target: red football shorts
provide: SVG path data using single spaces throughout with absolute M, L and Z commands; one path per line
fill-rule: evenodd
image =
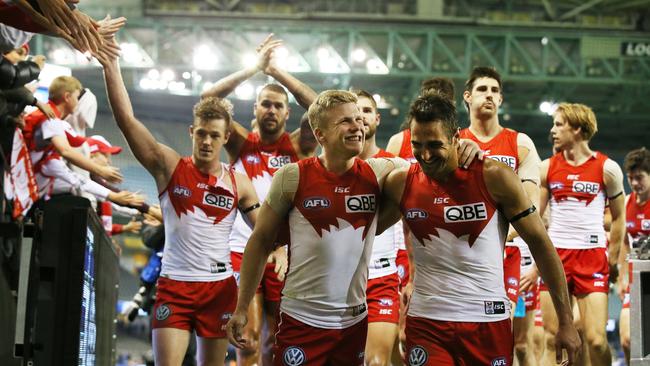
M 280 366 L 307 365 L 312 366 L 339 365 L 362 366 L 364 362 L 364 353 L 367 334 L 367 320 L 365 319 L 350 327 L 343 329 L 326 329 L 309 326 L 281 312 L 274 350 L 273 366 Z
M 377 322 L 385 322 L 398 324 L 399 320 L 399 315 L 400 301 L 398 289 L 399 283 L 399 278 L 397 272 L 389 275 L 384 276 L 368 280 L 367 291 L 368 319 L 368 323 Z
M 407 316 L 406 325 L 406 349 L 407 365 L 412 366 L 476 366 L 480 365 L 491 366 L 499 365 L 508 366 L 512 365 L 512 358 L 514 341 L 510 319 L 494 322 L 460 322 L 438 321 Z
M 285 282 L 279 280 L 274 270 L 275 264 L 267 262 L 261 282 L 257 289 L 257 293 L 262 293 L 266 301 L 273 302 L 280 302 L 281 298 L 281 292 Z M 231 252 L 231 262 L 235 278 L 237 279 L 237 284 L 239 281 L 239 276 L 243 254 L 244 253 Z
M 400 249 L 397 252 L 396 262 L 397 272 L 400 280 L 399 287 L 400 292 L 403 286 L 407 284 L 410 278 L 410 270 L 409 261 L 408 257 L 407 250 Z
M 172 280 L 161 276 L 157 283 L 157 292 L 154 306 L 152 328 L 175 328 L 190 331 L 195 330 L 198 336 L 206 338 L 226 338 L 225 326 L 235 309 L 237 298 L 237 286 L 234 278 L 230 277 L 221 281 L 205 282 L 192 282 Z
M 576 249 L 567 249 L 557 248 L 558 254 L 563 264 L 569 290 L 572 295 L 583 295 L 596 292 L 602 292 L 607 293 L 609 289 L 609 268 L 606 248 Z M 540 285 L 540 291 L 548 291 L 546 285 L 541 280 Z
M 521 254 L 519 248 L 515 246 L 505 246 L 504 271 L 504 282 L 507 296 L 512 302 L 517 303 L 519 292 L 519 284 L 521 272 Z

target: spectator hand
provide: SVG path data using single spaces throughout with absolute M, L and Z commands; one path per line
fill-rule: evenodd
M 110 166 L 101 166 L 98 175 L 99 175 L 106 180 L 111 183 L 121 183 L 123 179 L 123 177 L 118 168 Z
M 31 58 L 32 63 L 33 62 L 36 63 L 40 70 L 44 70 L 42 69 L 44 68 L 46 59 L 45 56 L 41 55 L 36 55 Z
M 48 104 L 39 101 L 36 103 L 36 107 L 45 114 L 48 118 L 49 119 L 53 119 L 57 118 L 54 112 Z
M 123 230 L 126 231 L 134 233 L 139 233 L 142 228 L 143 224 L 141 221 L 138 221 L 134 219 L 133 218 L 130 222 L 123 226 Z

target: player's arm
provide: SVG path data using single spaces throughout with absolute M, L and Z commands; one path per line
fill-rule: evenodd
M 318 142 L 314 135 L 306 113 L 301 117 L 299 128 L 292 132 L 290 136 L 291 143 L 298 155 L 299 159 L 302 159 L 308 157 L 313 156 L 318 146 Z
M 391 136 L 386 147 L 386 151 L 396 156 L 399 156 L 400 151 L 404 136 L 403 130 Z
M 297 164 L 289 164 L 276 172 L 273 178 L 270 190 L 265 201 L 260 210 L 259 215 L 265 219 L 258 221 L 247 243 L 241 264 L 239 290 L 237 306 L 233 315 L 227 326 L 228 337 L 232 344 L 239 348 L 243 348 L 246 344 L 246 340 L 242 338 L 242 330 L 247 321 L 247 315 L 248 308 L 263 274 L 264 268 L 268 257 L 275 248 L 276 237 L 290 209 L 297 184 L 298 169 Z
M 388 174 L 384 182 L 381 200 L 377 229 L 376 233 L 378 235 L 382 233 L 388 228 L 397 223 L 402 217 L 400 210 L 399 205 L 404 189 L 405 182 L 408 171 L 408 167 L 394 170 Z
M 623 183 L 623 174 L 618 164 L 608 158 L 604 165 L 604 176 L 605 192 L 609 201 L 609 206 L 611 214 L 610 240 L 608 248 L 609 254 L 608 258 L 610 265 L 614 265 L 618 262 L 619 250 L 622 246 L 626 230 L 625 227 L 625 197 Z
M 122 176 L 117 168 L 110 166 L 101 166 L 78 151 L 70 146 L 66 136 L 62 135 L 51 136 L 50 140 L 56 151 L 64 158 L 78 167 L 87 171 L 98 175 L 110 182 L 117 183 L 121 182 L 123 177 Z
M 618 261 L 618 267 L 619 275 L 617 281 L 617 291 L 620 298 L 623 299 L 626 288 L 628 285 L 629 276 L 628 255 L 630 252 L 629 234 L 624 236 L 623 244 L 619 250 Z
M 264 70 L 264 73 L 272 77 L 285 87 L 294 97 L 299 105 L 306 109 L 314 102 L 318 94 L 310 87 L 285 70 L 279 67 L 271 60 Z
M 109 102 L 116 122 L 126 139 L 129 146 L 137 160 L 151 173 L 155 180 L 159 189 L 163 189 L 167 184 L 180 158 L 179 154 L 170 148 L 157 142 L 145 125 L 136 118 L 122 76 L 117 58 L 107 58 L 98 58 L 102 64 Z
M 234 175 L 236 182 L 239 201 L 238 206 L 240 213 L 246 217 L 243 217 L 252 230 L 256 223 L 258 213 L 261 206 L 256 192 L 249 178 L 245 175 L 235 171 Z
M 522 238 L 529 246 L 543 280 L 547 284 L 557 315 L 559 323 L 559 328 L 556 338 L 556 353 L 560 361 L 563 348 L 567 350 L 569 357 L 569 362 L 573 363 L 576 353 L 580 347 L 580 339 L 574 326 L 571 306 L 563 266 L 538 214 L 524 190 L 517 175 L 508 167 L 502 164 L 488 159 L 484 164 L 484 178 L 487 189 L 501 211 L 515 228 Z
M 542 218 L 545 216 L 548 205 L 551 195 L 548 184 L 547 178 L 550 161 L 548 158 L 540 163 L 539 168 L 540 185 L 539 188 L 539 214 Z

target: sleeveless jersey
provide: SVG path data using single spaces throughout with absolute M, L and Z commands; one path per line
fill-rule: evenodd
M 385 230 L 382 234 L 375 237 L 372 249 L 371 258 L 369 264 L 369 279 L 379 278 L 397 272 L 396 260 L 399 247 L 404 245 L 404 234 L 401 221 Z M 378 153 L 373 156 L 373 158 L 394 158 L 395 156 L 380 148 Z
M 402 131 L 403 135 L 403 139 L 398 156 L 406 160 L 411 163 L 415 163 L 417 162 L 415 158 L 412 150 L 411 141 L 411 134 L 408 128 Z
M 516 174 L 520 163 L 518 152 L 518 132 L 511 129 L 505 128 L 488 142 L 482 142 L 471 132 L 469 128 L 465 128 L 460 131 L 460 138 L 473 140 L 478 144 L 480 149 L 484 151 L 485 156 L 494 160 L 502 162 L 512 168 Z M 519 248 L 522 257 L 531 257 L 530 251 L 527 244 L 520 237 L 516 237 L 512 243 L 506 243 L 507 246 L 515 246 Z
M 507 221 L 497 210 L 497 206 L 487 191 L 483 177 L 483 162 L 476 161 L 466 170 L 458 168 L 446 182 L 438 182 L 425 175 L 419 164 L 411 165 L 399 207 L 411 231 L 415 264 L 414 291 L 409 304 L 408 315 L 444 321 L 483 322 L 499 321 L 509 318 L 510 304 L 505 290 L 503 278 L 503 251 L 508 225 Z
M 633 241 L 641 236 L 650 236 L 650 200 L 640 205 L 636 203 L 636 193 L 632 192 L 628 200 L 626 207 L 626 227 L 629 238 L 629 244 L 632 245 Z
M 357 158 L 352 168 L 340 176 L 327 171 L 318 158 L 314 157 L 298 161 L 299 183 L 288 217 L 290 241 L 289 250 L 289 265 L 282 294 L 281 311 L 310 326 L 329 329 L 340 329 L 347 328 L 366 318 L 366 288 L 368 277 L 368 267 L 377 221 L 377 202 L 380 192 L 377 177 L 370 164 Z
M 239 172 L 248 176 L 254 187 L 260 202 L 264 201 L 270 188 L 273 174 L 283 166 L 289 163 L 298 161 L 297 155 L 291 143 L 289 133 L 284 133 L 274 144 L 268 145 L 263 145 L 261 141 L 258 133 L 250 133 L 247 138 L 242 147 L 239 157 L 234 165 L 234 169 Z M 229 241 L 229 246 L 233 252 L 243 253 L 252 231 L 242 217 L 242 214 L 238 212 Z
M 559 153 L 550 158 L 547 178 L 548 189 L 551 191 L 549 235 L 555 247 L 568 249 L 606 248 L 606 237 L 603 225 L 606 196 L 604 189 L 603 171 L 607 156 L 595 151 L 593 156 L 584 163 L 578 166 L 572 166 L 566 160 L 563 153 Z
M 162 262 L 161 275 L 175 280 L 204 282 L 224 280 L 232 275 L 228 239 L 234 222 L 238 199 L 234 175 L 231 169 L 226 164 L 221 165 L 223 174 L 220 178 L 202 173 L 196 167 L 190 157 L 184 157 L 179 162 L 167 186 L 159 196 L 164 220 L 165 238 L 165 252 Z M 225 174 L 230 174 L 233 188 L 226 187 L 222 179 Z

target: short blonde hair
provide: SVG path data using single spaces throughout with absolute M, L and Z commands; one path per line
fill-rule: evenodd
M 308 116 L 310 125 L 313 130 L 317 128 L 322 128 L 322 124 L 326 118 L 327 113 L 333 108 L 343 104 L 352 103 L 357 103 L 357 96 L 353 93 L 343 90 L 326 90 L 318 95 L 315 101 L 310 106 L 308 110 Z
M 77 90 L 81 91 L 83 87 L 80 81 L 74 77 L 70 76 L 59 76 L 53 80 L 49 87 L 49 100 L 56 104 L 63 102 L 64 97 L 65 93 L 72 93 Z
M 226 123 L 226 129 L 229 130 L 232 119 L 232 115 L 233 105 L 228 100 L 215 97 L 207 97 L 209 98 L 204 98 L 194 105 L 193 109 L 194 123 L 198 121 L 208 121 L 218 119 L 223 119 Z
M 588 141 L 595 135 L 598 130 L 597 126 L 597 122 L 595 114 L 591 108 L 583 104 L 575 103 L 561 103 L 558 107 L 555 113 L 559 113 L 570 126 L 575 129 L 580 128 L 582 138 L 587 141 Z

